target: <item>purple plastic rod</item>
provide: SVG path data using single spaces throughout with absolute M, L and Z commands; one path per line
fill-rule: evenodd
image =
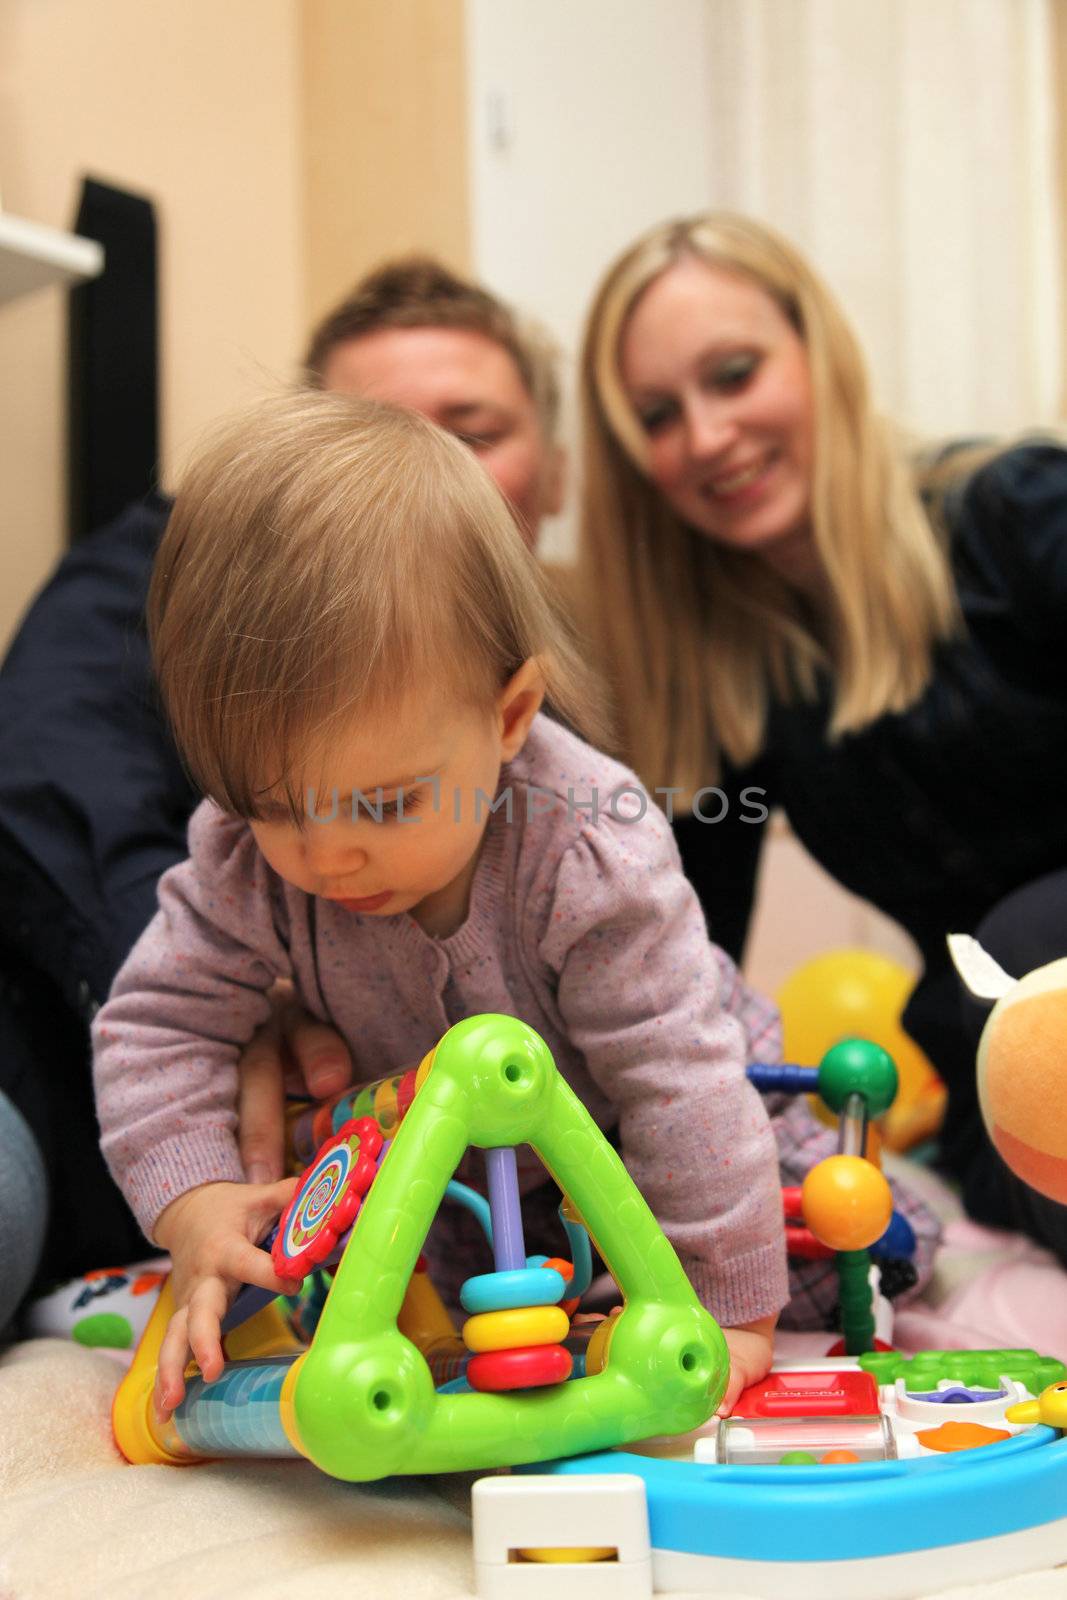
M 522 1270 L 527 1266 L 517 1179 L 517 1167 L 515 1151 L 513 1147 L 486 1148 L 486 1157 L 489 1199 L 492 1223 L 494 1259 L 497 1271 Z

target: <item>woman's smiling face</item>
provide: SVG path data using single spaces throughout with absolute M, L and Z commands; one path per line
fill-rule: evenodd
M 810 516 L 815 412 L 806 345 L 777 302 L 752 280 L 686 254 L 655 279 L 638 298 L 624 326 L 620 349 L 621 379 L 647 440 L 646 471 L 680 520 L 710 539 L 737 549 L 757 553 L 787 576 L 811 558 Z

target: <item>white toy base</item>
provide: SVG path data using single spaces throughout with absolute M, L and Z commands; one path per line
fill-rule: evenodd
M 514 1600 L 551 1594 L 553 1600 L 646 1600 L 654 1593 L 645 1485 L 638 1475 L 589 1474 L 568 1478 L 546 1475 L 484 1478 L 474 1484 L 472 1492 L 473 1535 L 476 1590 L 482 1600 Z M 581 1562 L 523 1560 L 517 1551 L 534 1546 L 560 1550 L 596 1547 L 613 1549 L 617 1554 L 611 1559 Z

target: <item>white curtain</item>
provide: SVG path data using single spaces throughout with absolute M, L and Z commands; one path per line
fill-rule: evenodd
M 868 353 L 880 405 L 919 432 L 933 437 L 1006 433 L 1058 421 L 1061 395 L 1060 266 L 1050 8 L 1059 0 L 466 0 L 474 267 L 493 288 L 544 319 L 568 356 L 574 352 L 591 292 L 608 261 L 642 230 L 668 216 L 715 206 L 753 212 L 778 226 L 809 252 L 847 306 Z M 566 556 L 574 535 L 566 517 L 545 538 L 548 554 Z
M 807 250 L 838 292 L 860 330 L 882 406 L 919 431 L 934 436 L 1009 432 L 1058 420 L 1061 406 L 1060 252 L 1054 142 L 1055 94 L 1049 0 L 706 0 L 711 94 L 712 204 L 754 213 L 778 226 Z

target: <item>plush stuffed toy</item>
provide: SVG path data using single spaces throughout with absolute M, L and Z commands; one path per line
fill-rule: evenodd
M 996 999 L 981 1036 L 977 1058 L 977 1081 L 982 1117 L 995 1148 L 1012 1171 L 1030 1187 L 1056 1201 L 1067 1204 L 1067 957 L 1034 970 L 1019 980 L 1012 980 L 972 938 L 954 935 L 948 940 L 956 965 L 968 987 L 981 998 Z

